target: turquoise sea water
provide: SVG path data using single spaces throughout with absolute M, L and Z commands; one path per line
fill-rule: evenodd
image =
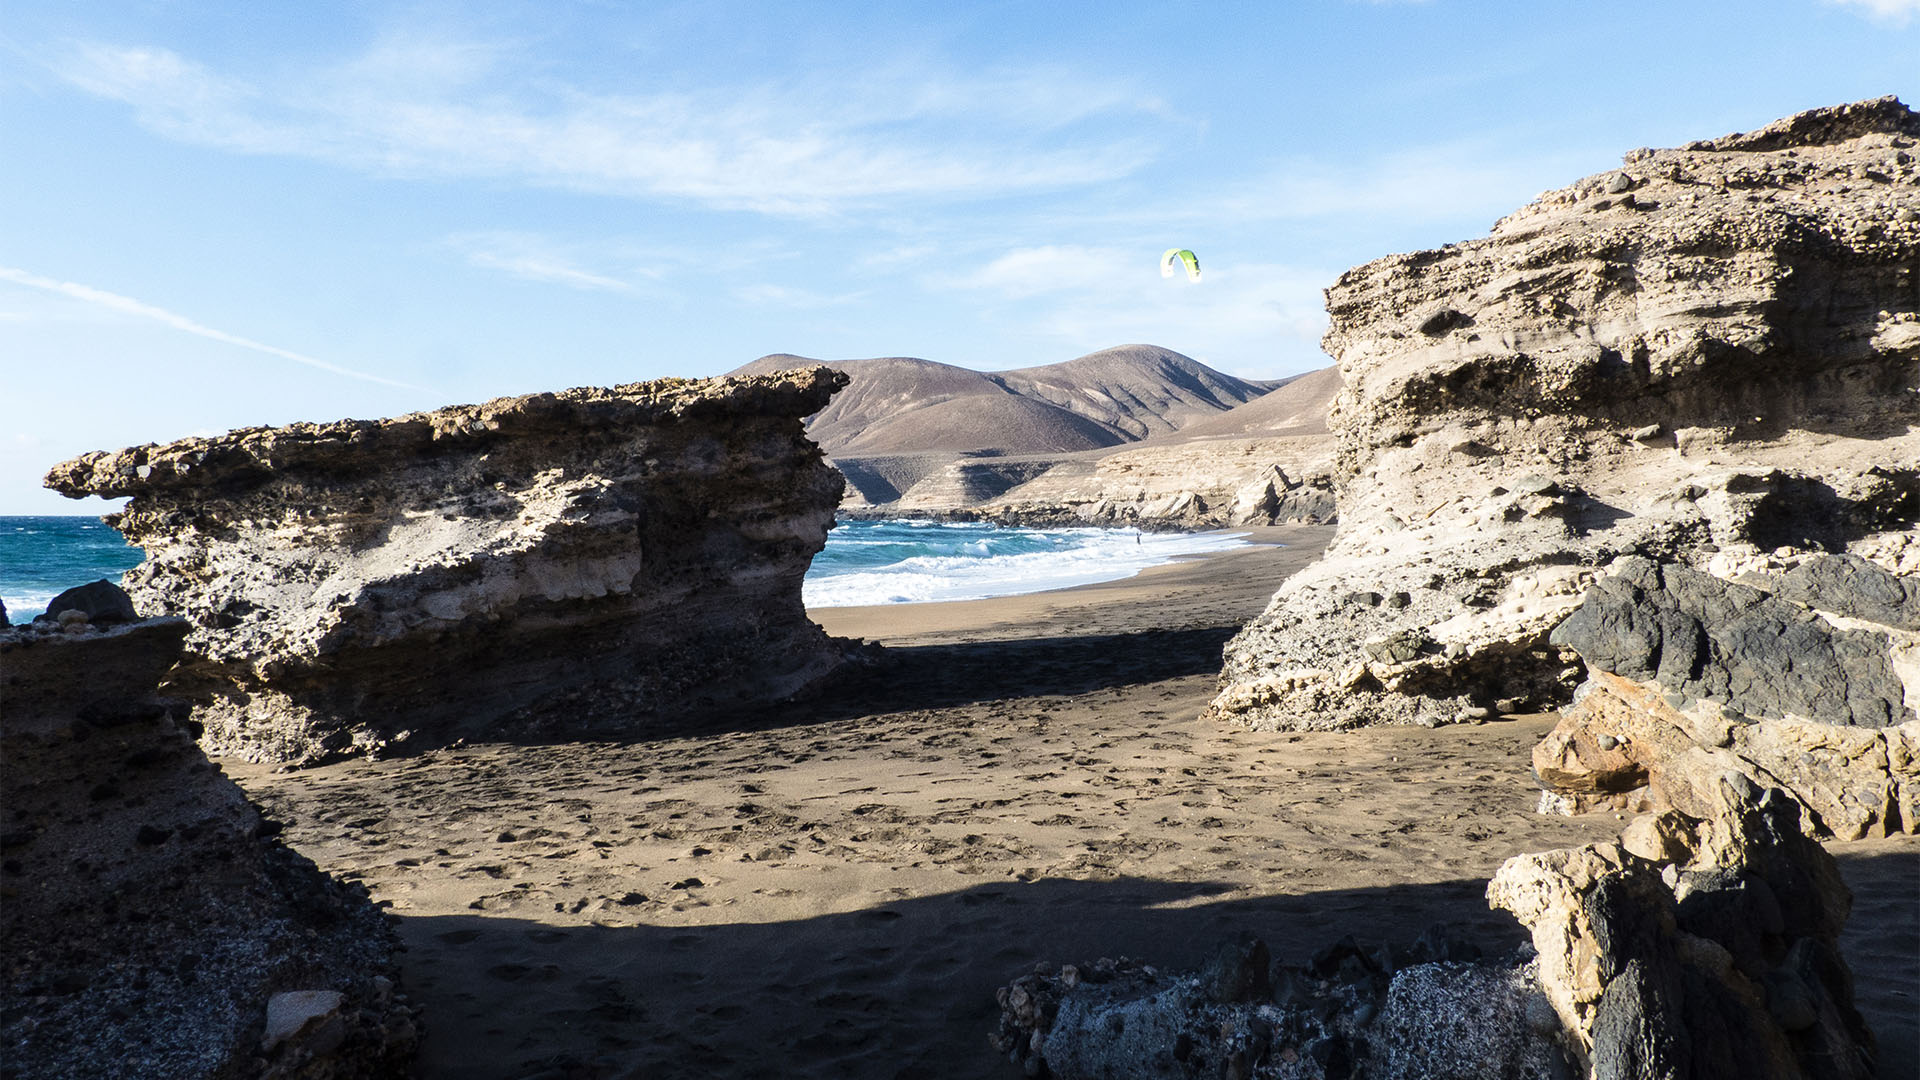
M 66 589 L 103 578 L 118 582 L 124 572 L 142 562 L 144 552 L 126 542 L 122 535 L 93 516 L 0 517 L 0 597 L 12 622 L 24 622 L 43 612 L 48 601 Z
M 1244 541 L 1230 534 L 1143 534 L 1131 529 L 1053 529 L 1007 528 L 988 524 L 893 521 L 839 523 L 807 575 L 803 592 L 810 608 L 969 599 L 1028 593 L 1123 578 L 1180 556 L 1240 546 Z M 95 517 L 0 517 L 0 593 L 12 621 L 24 621 L 44 611 L 47 601 L 65 589 L 102 578 L 115 581 L 140 562 L 144 554 Z

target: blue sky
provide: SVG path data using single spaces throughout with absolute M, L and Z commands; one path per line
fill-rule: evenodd
M 722 372 L 770 351 L 830 358 L 907 354 L 989 370 L 1055 362 L 1114 344 L 1151 341 L 1237 374 L 1268 378 L 1322 366 L 1320 290 L 1348 265 L 1473 236 L 1539 192 L 1611 166 L 1623 151 L 1747 129 L 1800 109 L 1892 93 L 1920 96 L 1920 0 L 1564 4 L 1307 0 L 1285 3 L 473 3 L 451 4 L 75 3 L 10 0 L 0 46 L 0 514 L 94 511 L 38 489 L 46 466 L 77 453 L 256 424 L 375 416 L 535 390 Z M 1198 286 L 1158 276 L 1158 253 L 1176 244 L 1197 250 L 1207 274 Z

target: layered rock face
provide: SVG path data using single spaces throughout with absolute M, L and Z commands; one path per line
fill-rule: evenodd
M 1865 1080 L 1874 1075 L 1876 1044 L 1852 1002 L 1851 976 L 1836 944 L 1852 902 L 1830 854 L 1803 833 L 1799 805 L 1785 791 L 1758 788 L 1731 772 L 1688 813 L 1673 810 L 1636 819 L 1617 842 L 1519 856 L 1506 862 L 1488 886 L 1489 903 L 1514 913 L 1531 931 L 1533 948 L 1495 959 L 1434 933 L 1407 948 L 1359 948 L 1350 940 L 1331 946 L 1305 965 L 1274 964 L 1258 941 L 1229 943 L 1199 972 L 1163 973 L 1137 962 L 1107 960 L 1026 974 L 1000 990 L 1001 1019 L 993 1043 L 1029 1075 L 1248 1080 L 1462 1080 L 1581 1077 L 1591 1080 L 1638 1080 L 1661 1077 Z
M 363 889 L 334 882 L 275 840 L 253 805 L 196 747 L 183 703 L 156 698 L 155 686 L 181 655 L 191 625 L 174 617 L 100 627 L 68 610 L 67 617 L 0 631 L 0 949 L 6 981 L 0 1071 L 11 1077 L 297 1078 L 316 1080 L 407 1076 L 417 1035 L 413 1011 L 395 989 L 394 935 Z
M 1050 463 L 1034 477 L 986 499 L 957 504 L 982 517 L 1016 523 L 1190 529 L 1289 523 L 1329 523 L 1337 515 L 1331 482 L 1332 446 L 1325 436 L 1170 441 L 1119 450 L 1079 460 Z M 917 510 L 924 482 L 895 506 Z M 936 492 L 927 510 L 952 506 Z
M 1260 728 L 1336 728 L 1375 723 L 1440 723 L 1567 702 L 1584 673 L 1577 651 L 1548 637 L 1614 560 L 1630 554 L 1734 577 L 1765 559 L 1848 550 L 1899 576 L 1920 567 L 1920 261 L 1920 117 L 1892 98 L 1801 114 L 1752 133 L 1626 156 L 1624 168 L 1542 196 L 1478 241 L 1376 261 L 1348 272 L 1327 292 L 1332 325 L 1325 341 L 1345 383 L 1332 412 L 1341 529 L 1322 563 L 1287 580 L 1263 615 L 1229 645 L 1215 713 Z
M 54 468 L 46 484 L 67 495 L 132 496 L 113 523 L 148 555 L 126 582 L 141 609 L 189 619 L 186 656 L 166 688 L 195 702 L 209 749 L 257 760 L 310 761 L 341 753 L 372 752 L 414 733 L 491 732 L 561 716 L 569 723 L 625 723 L 664 710 L 785 697 L 821 680 L 846 654 L 804 615 L 800 579 L 823 543 L 844 483 L 802 433 L 801 418 L 822 408 L 845 377 L 817 368 L 753 377 L 657 382 L 501 399 L 383 420 L 293 425 L 87 455 Z

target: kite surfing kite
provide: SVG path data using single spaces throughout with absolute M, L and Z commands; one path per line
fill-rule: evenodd
M 1189 282 L 1200 282 L 1201 274 L 1196 254 L 1191 250 L 1174 248 L 1168 250 L 1163 254 L 1160 266 L 1162 278 L 1171 277 L 1174 273 L 1176 265 L 1184 265 Z

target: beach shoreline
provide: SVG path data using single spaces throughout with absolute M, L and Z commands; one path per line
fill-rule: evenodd
M 1008 1077 L 1016 1071 L 988 1047 L 996 987 L 1035 966 L 1126 954 L 1166 967 L 1194 966 L 1220 941 L 1243 931 L 1264 937 L 1276 957 L 1298 961 L 1343 936 L 1404 943 L 1441 921 L 1493 951 L 1521 943 L 1520 926 L 1485 904 L 1484 879 L 1510 855 L 1607 839 L 1623 824 L 1612 814 L 1563 819 L 1536 815 L 1527 755 L 1555 718 L 1543 715 L 1434 730 L 1390 726 L 1343 733 L 1256 733 L 1198 718 L 1214 691 L 1221 644 L 1263 606 L 1280 580 L 1316 559 L 1330 527 L 1272 527 L 1256 545 L 1155 567 L 1122 581 L 988 600 L 821 610 L 812 614 L 832 633 L 885 643 L 888 659 L 819 699 L 609 741 L 486 743 L 284 773 L 231 761 L 224 767 L 285 828 L 287 842 L 337 876 L 361 881 L 399 917 L 406 989 L 427 1011 L 422 1076 Z M 1910 900 L 1920 843 L 1902 839 L 1832 845 L 1858 900 L 1845 947 L 1888 1066 L 1914 1061 L 1915 922 Z

